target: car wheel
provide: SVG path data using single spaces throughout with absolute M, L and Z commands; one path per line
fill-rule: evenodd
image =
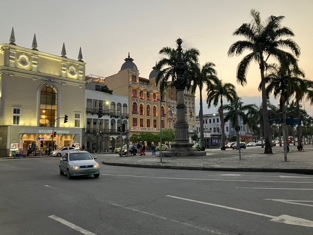
M 94 178 L 99 178 L 99 175 L 101 174 L 94 174 Z
M 67 177 L 68 179 L 72 179 L 72 177 L 69 170 L 67 170 Z
M 59 172 L 60 170 L 60 175 L 64 175 L 64 173 L 61 169 L 60 167 Z
M 60 157 L 61 157 L 61 153 L 59 153 L 55 156 Z

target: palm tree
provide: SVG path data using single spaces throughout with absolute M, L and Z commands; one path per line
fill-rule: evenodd
M 304 74 L 297 66 L 295 67 L 291 65 L 286 63 L 282 63 L 280 67 L 274 64 L 268 67 L 270 72 L 265 78 L 268 85 L 266 89 L 267 93 L 273 92 L 275 98 L 279 95 L 280 110 L 282 117 L 282 126 L 284 142 L 284 160 L 287 161 L 287 145 L 288 141 L 286 121 L 287 116 L 286 113 L 286 102 L 291 98 L 294 93 L 298 88 L 298 86 L 305 88 L 305 84 L 299 76 L 304 76 Z
M 158 62 L 157 63 L 156 67 L 159 71 L 158 75 L 156 79 L 156 83 L 160 88 L 161 95 L 162 97 L 169 86 L 174 86 L 177 79 L 176 76 L 176 69 L 178 57 L 178 53 L 176 49 L 168 47 L 163 47 L 159 52 L 159 54 L 166 56 Z M 188 76 L 190 76 L 190 72 L 187 71 L 189 71 L 191 66 L 194 66 L 194 64 L 197 64 L 200 53 L 197 49 L 193 48 L 187 50 L 182 52 L 182 59 L 184 63 L 185 67 L 185 79 L 190 80 Z
M 189 77 L 188 75 L 189 80 L 187 86 L 191 88 L 192 93 L 195 93 L 196 89 L 199 88 L 200 96 L 200 108 L 199 112 L 200 126 L 200 130 L 201 150 L 205 150 L 203 119 L 203 106 L 202 93 L 203 87 L 205 84 L 208 88 L 211 87 L 214 83 L 218 82 L 218 79 L 216 75 L 215 64 L 211 62 L 208 62 L 200 68 L 200 66 L 198 63 L 193 65 L 188 72 L 189 72 Z
M 181 52 L 181 58 L 178 57 L 178 50 L 169 47 L 165 47 L 160 50 L 159 54 L 166 56 L 157 63 L 156 67 L 159 71 L 156 79 L 156 83 L 159 87 L 160 91 L 161 103 L 164 98 L 164 95 L 168 87 L 174 87 L 179 82 L 177 76 L 176 71 L 178 63 L 180 59 L 183 61 L 183 65 L 185 68 L 184 73 L 184 77 L 186 84 L 186 89 L 191 89 L 190 82 L 193 77 L 192 69 L 198 62 L 199 50 L 192 48 Z
M 240 117 L 243 121 L 243 125 L 244 124 L 248 123 L 249 119 L 251 113 L 255 113 L 257 109 L 257 106 L 253 104 L 243 105 L 243 103 L 239 97 L 236 97 L 233 101 L 232 103 L 223 106 L 223 109 L 227 111 L 227 113 L 225 117 L 225 122 L 229 121 L 231 122 L 233 127 L 235 127 L 236 131 L 237 138 L 237 147 L 239 147 L 239 160 L 241 160 L 240 146 L 239 129 L 240 131 L 239 119 Z
M 263 112 L 263 107 L 262 103 L 259 107 L 258 105 L 255 110 L 251 110 L 251 111 L 249 114 L 249 116 L 247 124 L 252 131 L 257 134 L 258 134 L 259 138 L 264 137 L 264 128 L 262 116 Z M 269 100 L 267 100 L 267 103 L 269 118 L 276 119 L 278 118 L 279 113 L 278 108 L 269 102 Z
M 300 52 L 300 49 L 296 43 L 289 38 L 295 34 L 289 29 L 281 26 L 281 22 L 284 18 L 284 16 L 271 16 L 264 22 L 261 21 L 260 13 L 254 10 L 251 10 L 251 15 L 253 19 L 252 23 L 245 23 L 235 30 L 234 35 L 242 36 L 247 40 L 240 40 L 231 45 L 228 51 L 228 56 L 241 55 L 246 50 L 252 51 L 246 55 L 238 65 L 237 74 L 237 80 L 244 86 L 247 82 L 246 76 L 249 65 L 252 61 L 256 61 L 259 66 L 261 78 L 262 101 L 263 109 L 263 116 L 264 130 L 265 144 L 264 153 L 272 153 L 270 129 L 268 120 L 266 88 L 265 74 L 267 66 L 267 60 L 272 56 L 280 62 L 287 60 L 292 64 L 296 66 L 297 62 L 295 56 L 299 56 Z M 290 49 L 291 53 L 283 50 L 280 48 L 285 48 Z
M 301 111 L 301 107 L 300 102 L 303 100 L 309 100 L 311 105 L 313 104 L 313 82 L 310 80 L 304 79 L 300 79 L 295 87 L 295 92 L 294 90 L 295 96 L 295 101 L 297 110 L 297 114 L 298 118 L 300 121 L 304 119 L 306 111 L 302 110 Z M 302 141 L 302 131 L 301 126 L 299 123 L 297 127 L 298 143 L 298 145 L 299 147 Z
M 215 83 L 210 86 L 207 87 L 207 97 L 208 109 L 209 107 L 210 109 L 212 102 L 214 106 L 220 105 L 219 111 L 220 115 L 221 123 L 221 150 L 225 150 L 225 129 L 224 125 L 225 125 L 224 119 L 223 104 L 223 97 L 225 97 L 227 101 L 232 102 L 236 99 L 237 95 L 235 86 L 233 84 L 229 83 L 223 83 L 222 80 L 217 80 Z

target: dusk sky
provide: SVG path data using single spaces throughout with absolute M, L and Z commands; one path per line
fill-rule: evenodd
M 226 82 L 233 83 L 237 88 L 237 92 L 245 103 L 261 104 L 261 93 L 256 89 L 260 81 L 260 76 L 257 64 L 250 64 L 248 76 L 248 84 L 243 87 L 236 82 L 236 67 L 244 55 L 236 57 L 228 57 L 227 52 L 231 44 L 244 38 L 231 35 L 242 23 L 249 23 L 251 19 L 250 10 L 254 9 L 260 12 L 263 20 L 271 15 L 280 16 L 286 16 L 281 25 L 288 27 L 296 34 L 292 39 L 301 47 L 301 54 L 299 58 L 299 65 L 304 71 L 307 79 L 313 80 L 313 33 L 312 29 L 313 17 L 312 11 L 313 7 L 313 0 L 169 0 L 160 0 L 156 1 L 144 0 L 49 0 L 2 0 L 0 19 L 0 43 L 8 43 L 12 27 L 14 27 L 16 42 L 18 46 L 31 48 L 33 35 L 36 34 L 39 51 L 60 56 L 63 42 L 65 43 L 68 58 L 77 59 L 80 46 L 82 50 L 84 59 L 86 63 L 86 74 L 92 74 L 105 77 L 117 73 L 120 69 L 129 52 L 139 70 L 141 77 L 148 78 L 151 71 L 156 62 L 162 58 L 159 54 L 160 49 L 166 46 L 176 48 L 176 38 L 183 38 L 183 49 L 194 47 L 200 51 L 200 64 L 211 62 L 215 63 L 219 78 Z M 312 116 L 313 108 L 307 102 L 304 107 Z M 205 108 L 204 113 L 215 113 L 215 107 L 209 110 Z M 204 100 L 207 100 L 204 91 Z

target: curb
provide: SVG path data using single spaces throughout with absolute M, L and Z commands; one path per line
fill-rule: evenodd
M 163 165 L 154 165 L 136 164 L 120 163 L 116 163 L 102 162 L 104 165 L 119 166 L 131 167 L 146 168 L 168 169 L 185 170 L 191 170 L 212 171 L 225 171 L 246 172 L 278 172 L 289 173 L 304 174 L 313 175 L 313 169 L 296 169 L 276 168 L 232 168 L 228 167 L 222 168 L 207 167 L 189 166 L 183 166 Z

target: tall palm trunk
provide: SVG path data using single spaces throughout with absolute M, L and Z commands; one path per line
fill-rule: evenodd
M 204 150 L 205 148 L 204 133 L 203 116 L 203 107 L 202 94 L 202 90 L 200 87 L 200 108 L 199 112 L 200 126 L 200 138 L 201 150 Z
M 302 135 L 301 120 L 301 116 L 300 107 L 299 100 L 297 100 L 296 103 L 297 111 L 297 115 L 300 123 L 298 124 L 297 129 L 297 135 L 298 141 L 297 145 L 299 148 L 302 142 Z
M 284 160 L 286 163 L 287 159 L 287 148 L 289 148 L 289 144 L 287 134 L 286 115 L 287 117 L 286 112 L 285 98 L 283 94 L 284 90 L 283 88 L 282 91 L 283 89 L 280 101 L 281 105 L 282 117 L 282 127 L 284 143 Z
M 265 142 L 264 153 L 267 154 L 272 154 L 271 140 L 270 127 L 268 120 L 267 100 L 266 89 L 265 84 L 264 67 L 264 62 L 262 62 L 260 66 L 261 77 L 262 99 L 263 117 L 264 135 Z
M 223 100 L 221 95 L 220 102 L 221 106 L 220 106 L 219 110 L 221 122 L 221 150 L 225 150 L 226 149 L 225 146 L 225 135 L 224 124 L 225 126 L 224 120 L 223 105 Z

